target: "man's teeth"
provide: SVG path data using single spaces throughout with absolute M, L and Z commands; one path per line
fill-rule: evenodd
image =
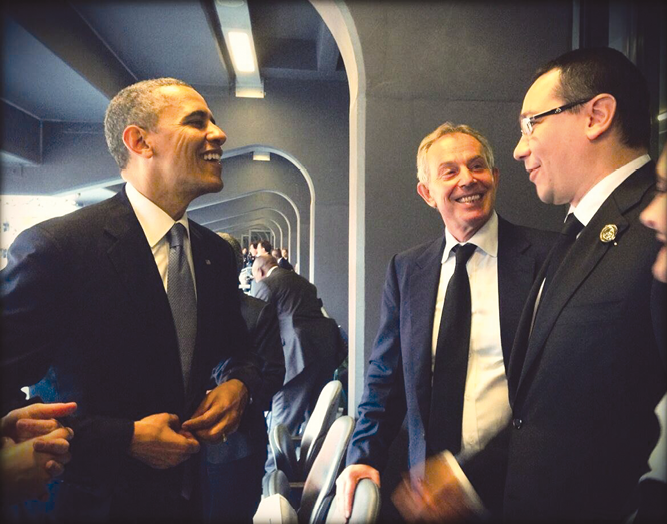
M 482 195 L 478 194 L 474 194 L 474 195 L 465 196 L 458 199 L 458 202 L 464 203 L 468 203 L 476 201 L 482 198 Z
M 208 153 L 204 155 L 203 158 L 208 161 L 209 160 L 220 161 L 221 157 L 221 155 L 217 153 Z

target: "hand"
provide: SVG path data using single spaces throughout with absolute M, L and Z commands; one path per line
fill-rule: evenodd
M 409 475 L 405 475 L 402 481 L 392 495 L 392 501 L 407 522 L 458 522 L 471 519 L 474 513 L 468 502 L 468 498 L 455 474 L 443 456 L 439 454 L 427 459 L 423 466 L 424 478 L 412 483 Z
M 190 419 L 182 424 L 182 429 L 192 432 L 198 439 L 210 442 L 217 442 L 224 439 L 238 428 L 244 410 L 248 400 L 248 391 L 245 385 L 239 379 L 232 379 L 219 385 L 208 393 Z
M 16 443 L 8 437 L 3 437 L 3 446 L 1 452 L 1 465 L 4 502 L 11 504 L 34 498 L 44 501 L 48 500 L 49 495 L 46 486 L 50 480 L 64 472 L 64 466 L 72 459 L 69 450 L 69 441 L 74 433 L 68 428 L 58 428 L 52 432 L 39 438 Z
M 0 422 L 0 434 L 4 437 L 9 437 L 14 443 L 19 443 L 38 436 L 48 434 L 63 426 L 56 419 L 73 414 L 77 408 L 77 404 L 73 401 L 68 403 L 56 403 L 48 404 L 38 403 L 26 406 L 12 411 L 2 418 Z
M 193 454 L 198 452 L 200 448 L 199 442 L 188 432 L 181 429 L 178 415 L 163 413 L 148 416 L 134 423 L 134 434 L 130 446 L 129 455 L 157 469 L 165 469 L 177 466 L 189 458 Z
M 360 464 L 355 464 L 347 467 L 340 475 L 336 481 L 336 488 L 339 512 L 344 515 L 346 520 L 350 518 L 356 486 L 361 479 L 368 478 L 372 480 L 376 485 L 380 486 L 380 476 L 378 470 L 368 465 Z

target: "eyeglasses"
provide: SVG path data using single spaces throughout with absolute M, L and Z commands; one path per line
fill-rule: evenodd
M 593 98 L 589 98 L 569 103 L 551 110 L 546 111 L 532 116 L 528 116 L 520 119 L 521 132 L 523 136 L 530 136 L 533 132 L 534 126 L 538 119 L 563 112 L 574 107 L 585 103 L 591 100 Z

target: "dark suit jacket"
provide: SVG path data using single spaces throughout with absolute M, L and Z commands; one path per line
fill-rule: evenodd
M 265 452 L 268 442 L 267 430 L 263 412 L 270 410 L 272 397 L 283 385 L 285 370 L 284 356 L 280 336 L 278 318 L 274 307 L 269 303 L 247 295 L 239 291 L 241 302 L 241 312 L 252 341 L 252 350 L 261 360 L 261 368 L 262 382 L 250 405 L 246 407 L 241 425 L 237 431 L 229 436 L 226 443 L 207 445 L 207 461 L 212 464 L 222 464 L 236 460 L 258 452 Z M 220 364 L 212 373 L 217 383 L 222 383 L 228 379 L 229 361 Z
M 294 269 L 290 262 L 286 259 L 281 257 L 277 260 L 278 264 L 279 267 L 288 270 L 292 270 Z
M 409 440 L 409 463 L 411 467 L 426 460 L 425 434 L 430 406 L 433 318 L 445 241 L 444 237 L 416 247 L 393 257 L 389 265 L 382 300 L 380 325 L 371 355 L 357 421 L 347 457 L 348 464 L 366 463 L 381 471 L 387 462 L 387 452 L 401 425 L 406 414 Z M 531 287 L 532 282 L 554 238 L 553 234 L 514 225 L 499 217 L 498 286 L 502 348 L 506 365 L 523 304 Z
M 2 327 L 2 401 L 10 401 L 22 386 L 32 385 L 46 376 L 54 401 L 77 401 L 79 410 L 70 422 L 76 433 L 71 448 L 73 458 L 63 477 L 70 481 L 91 486 L 129 486 L 133 489 L 180 493 L 184 465 L 166 470 L 153 469 L 127 455 L 133 432 L 133 422 L 154 413 L 176 413 L 182 421 L 188 419 L 205 395 L 213 367 L 231 357 L 229 378 L 242 379 L 252 395 L 258 389 L 259 377 L 255 363 L 243 350 L 249 340 L 240 314 L 234 255 L 229 245 L 210 231 L 190 221 L 191 242 L 197 289 L 198 311 L 197 338 L 188 391 L 184 390 L 176 335 L 168 299 L 147 240 L 123 190 L 106 201 L 42 223 L 22 233 L 10 249 L 8 266 L 1 272 L 3 312 Z
M 651 162 L 632 175 L 611 194 L 579 236 L 540 303 L 527 349 L 518 335 L 512 354 L 508 374 L 510 400 L 516 422 L 510 433 L 509 461 L 505 492 L 505 508 L 508 519 L 527 518 L 622 519 L 633 507 L 633 496 L 639 477 L 647 468 L 647 460 L 657 438 L 658 426 L 653 410 L 665 390 L 665 377 L 655 342 L 651 319 L 650 297 L 653 281 L 651 269 L 659 247 L 652 232 L 640 223 L 639 215 L 652 197 L 654 166 Z M 605 243 L 600 238 L 600 232 L 607 224 L 616 224 L 618 232 L 614 241 Z M 530 323 L 533 308 L 527 307 L 522 316 L 521 324 Z M 535 295 L 543 276 L 542 270 L 530 295 Z
M 343 353 L 344 344 L 335 320 L 325 317 L 321 311 L 322 302 L 317 295 L 317 288 L 305 278 L 294 272 L 277 267 L 269 276 L 254 285 L 253 295 L 274 305 L 278 314 L 286 366 L 285 385 L 308 365 L 315 362 L 331 361 L 332 371 L 344 357 Z

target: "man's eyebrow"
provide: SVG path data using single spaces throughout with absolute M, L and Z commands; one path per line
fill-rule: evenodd
M 184 117 L 183 121 L 193 118 L 199 117 L 203 118 L 207 118 L 215 125 L 216 123 L 214 118 L 213 115 L 206 111 L 202 110 L 197 110 L 190 113 Z

